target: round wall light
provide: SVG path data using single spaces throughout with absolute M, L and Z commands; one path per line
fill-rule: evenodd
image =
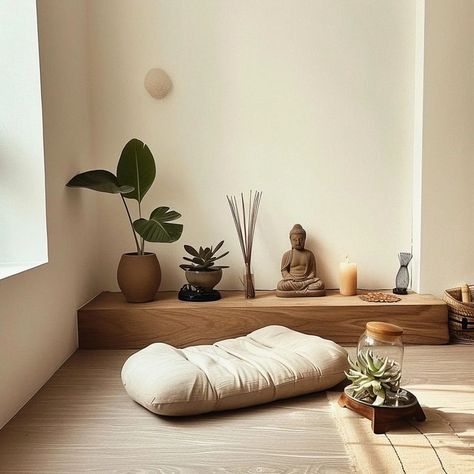
M 171 80 L 169 76 L 164 70 L 157 68 L 153 68 L 148 71 L 145 77 L 144 84 L 146 90 L 153 98 L 158 99 L 162 99 L 168 95 L 172 88 L 172 84 Z

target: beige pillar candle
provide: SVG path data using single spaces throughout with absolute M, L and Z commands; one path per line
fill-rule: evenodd
M 357 264 L 349 262 L 349 258 L 346 256 L 346 261 L 340 263 L 340 294 L 346 296 L 357 295 Z

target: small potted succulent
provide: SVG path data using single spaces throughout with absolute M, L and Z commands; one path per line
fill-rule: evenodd
M 223 266 L 215 265 L 215 262 L 228 254 L 228 251 L 218 256 L 215 256 L 222 246 L 225 241 L 221 241 L 214 247 L 201 247 L 197 250 L 189 245 L 184 245 L 184 248 L 190 257 L 185 256 L 183 259 L 189 262 L 188 264 L 181 264 L 180 267 L 185 270 L 185 275 L 188 282 L 192 287 L 212 290 L 218 284 L 222 277 L 222 269 L 229 266 Z

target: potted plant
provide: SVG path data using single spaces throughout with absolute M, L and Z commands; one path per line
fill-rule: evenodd
M 348 372 L 345 372 L 346 376 L 352 383 L 345 388 L 346 393 L 355 399 L 377 406 L 386 404 L 387 399 L 395 400 L 400 387 L 401 371 L 399 364 L 395 360 L 377 355 L 372 350 L 362 352 L 358 352 L 355 361 L 348 357 L 349 367 Z
M 119 286 L 128 302 L 143 302 L 152 301 L 161 283 L 161 269 L 155 253 L 145 252 L 145 241 L 152 242 L 170 243 L 178 240 L 182 233 L 183 225 L 171 222 L 180 218 L 181 214 L 164 206 L 154 209 L 148 219 L 142 217 L 141 203 L 143 198 L 155 180 L 156 170 L 154 158 L 148 146 L 138 139 L 134 138 L 125 145 L 118 162 L 116 175 L 107 170 L 92 170 L 81 173 L 73 177 L 65 186 L 85 188 L 101 192 L 120 195 L 129 221 L 136 250 L 122 255 L 118 268 L 117 277 Z M 126 200 L 133 200 L 137 202 L 138 219 L 133 220 Z
M 205 293 L 211 294 L 214 287 L 218 284 L 222 277 L 222 269 L 229 267 L 215 265 L 215 262 L 228 254 L 228 251 L 218 256 L 215 256 L 222 246 L 225 241 L 220 241 L 215 248 L 211 247 L 199 247 L 199 251 L 189 245 L 184 245 L 184 248 L 190 257 L 186 256 L 182 258 L 190 263 L 180 265 L 180 268 L 184 269 L 186 278 L 189 284 L 198 290 L 201 295 L 203 294 L 202 290 L 205 290 Z

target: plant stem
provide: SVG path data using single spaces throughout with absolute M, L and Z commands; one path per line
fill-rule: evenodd
M 137 254 L 140 254 L 140 249 L 139 245 L 133 225 L 132 219 L 127 205 L 125 199 L 121 193 L 120 195 L 121 197 L 126 210 L 131 227 L 137 250 Z
M 140 237 L 140 249 L 139 254 L 142 255 L 144 254 L 144 249 L 145 241 L 143 237 Z M 138 206 L 139 216 L 140 220 L 142 218 L 141 209 L 141 201 L 138 201 Z

